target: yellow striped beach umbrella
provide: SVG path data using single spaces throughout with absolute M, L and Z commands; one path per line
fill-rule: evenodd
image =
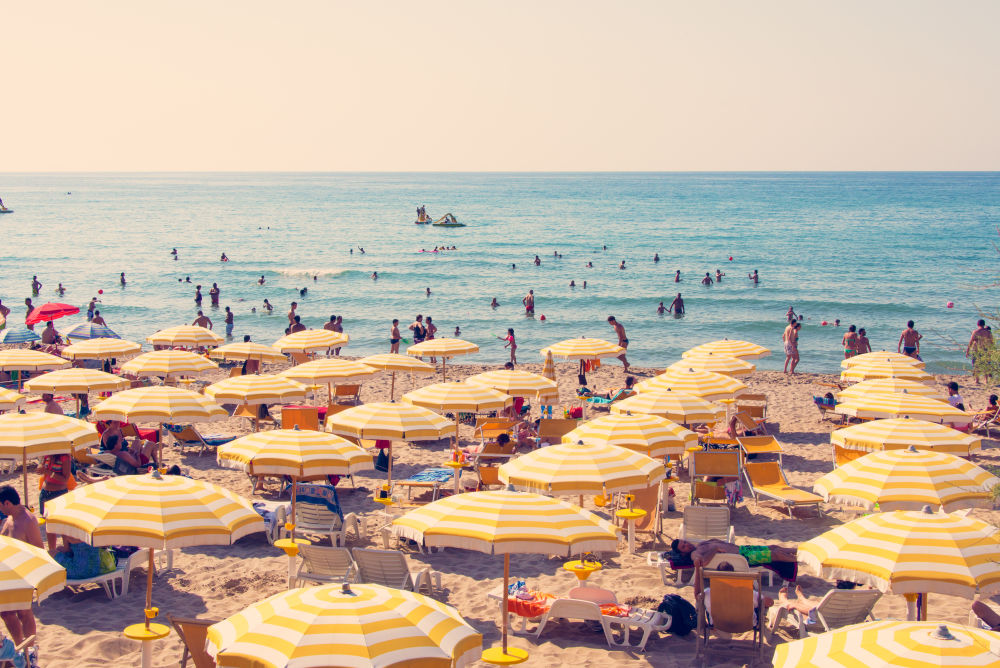
M 126 389 L 130 386 L 130 382 L 118 376 L 93 369 L 77 368 L 66 369 L 54 371 L 32 378 L 25 383 L 25 389 L 34 392 L 63 392 L 80 394 L 90 392 L 114 392 Z
M 917 366 L 903 362 L 881 362 L 867 362 L 854 365 L 842 371 L 840 376 L 841 380 L 849 382 L 857 382 L 879 378 L 899 378 L 912 380 L 925 383 L 932 383 L 934 377 Z
M 679 392 L 699 397 L 708 401 L 725 401 L 734 399 L 748 390 L 746 384 L 728 375 L 690 368 L 672 368 L 651 379 L 637 383 L 636 388 L 640 393 L 651 391 L 670 391 Z
M 125 363 L 120 366 L 121 372 L 140 376 L 165 376 L 199 373 L 218 369 L 217 365 L 203 356 L 188 351 L 178 350 L 161 350 L 144 353 Z
M 24 349 L 13 349 L 9 350 L 0 350 L 0 371 L 29 371 L 33 372 L 42 371 L 47 371 L 69 367 L 71 362 L 60 357 L 39 351 Z M 18 382 L 19 390 L 23 383 L 23 374 L 20 374 Z
M 823 579 L 845 579 L 896 594 L 937 593 L 973 598 L 977 593 L 986 597 L 1000 590 L 1000 529 L 977 519 L 946 513 L 935 513 L 926 508 L 922 511 L 895 511 L 868 515 L 841 525 L 799 545 L 798 560 Z
M 503 464 L 499 469 L 499 480 L 520 490 L 563 496 L 605 494 L 636 489 L 647 489 L 665 478 L 665 470 L 663 464 L 643 454 L 608 444 L 586 444 L 579 442 L 553 445 L 522 455 Z
M 247 435 L 220 446 L 217 453 L 218 464 L 231 468 L 239 468 L 252 475 L 283 475 L 298 479 L 334 475 L 345 476 L 372 469 L 372 456 L 358 446 L 336 435 L 312 430 L 281 429 Z
M 287 358 L 283 354 L 272 347 L 257 343 L 249 342 L 236 342 L 221 346 L 210 351 L 209 356 L 216 359 L 233 360 L 255 360 L 265 363 L 285 362 Z
M 923 361 L 898 352 L 882 351 L 877 351 L 854 356 L 841 361 L 841 368 L 846 369 L 861 365 L 886 363 L 895 365 L 898 364 L 907 364 L 922 369 L 926 366 Z
M 953 624 L 942 624 L 938 622 L 907 622 L 886 620 L 858 624 L 778 645 L 775 650 L 773 668 L 926 668 L 986 668 L 1000 665 L 1000 633 Z
M 4 388 L 0 388 L 0 411 L 4 411 L 19 410 L 23 405 L 25 401 L 25 396 L 17 392 Z
M 747 341 L 723 339 L 698 345 L 682 353 L 682 358 L 709 353 L 725 355 L 745 359 L 755 359 L 767 356 L 772 352 L 764 347 Z
M 614 525 L 575 505 L 553 498 L 531 493 L 511 491 L 485 491 L 459 494 L 443 498 L 412 511 L 393 521 L 393 533 L 432 547 L 452 547 L 505 556 L 503 592 L 509 591 L 509 558 L 512 553 L 524 553 L 568 556 L 588 552 L 617 552 L 618 530 Z M 507 642 L 507 597 L 503 596 L 501 653 L 489 649 L 483 656 L 488 662 L 509 657 Z M 526 658 L 524 650 L 514 650 L 513 654 Z
M 458 428 L 461 411 L 476 413 L 486 411 L 501 410 L 513 402 L 513 397 L 487 387 L 461 382 L 442 382 L 432 384 L 407 393 L 402 396 L 402 402 L 430 409 L 453 412 L 455 416 L 455 433 L 454 446 L 458 447 Z
M 920 509 L 924 506 L 941 507 L 946 513 L 965 508 L 992 506 L 990 490 L 1000 484 L 1000 478 L 968 461 L 950 454 L 928 451 L 919 451 L 911 447 L 907 449 L 871 453 L 849 462 L 822 476 L 814 485 L 814 491 L 828 502 L 862 507 L 869 511 L 877 504 L 882 511 Z
M 836 430 L 831 435 L 831 443 L 836 447 L 867 452 L 902 449 L 912 446 L 919 450 L 928 450 L 966 456 L 981 449 L 981 439 L 941 424 L 906 418 L 895 418 L 870 421 Z
M 690 394 L 667 390 L 652 390 L 613 403 L 610 409 L 612 414 L 625 415 L 637 413 L 655 415 L 682 424 L 692 424 L 715 423 L 724 419 L 726 412 L 724 407 Z
M 479 352 L 479 347 L 475 344 L 461 339 L 444 337 L 444 338 L 427 340 L 407 348 L 406 354 L 416 357 L 442 357 L 442 379 L 446 381 L 446 360 L 454 357 Z
M 334 348 L 346 346 L 349 342 L 349 338 L 347 334 L 324 329 L 308 329 L 283 336 L 271 346 L 283 353 L 311 353 L 325 351 Z
M 109 359 L 129 356 L 140 352 L 141 344 L 121 339 L 109 338 L 96 338 L 77 342 L 64 348 L 61 352 L 62 356 L 68 359 Z
M 887 393 L 897 392 L 926 397 L 941 401 L 947 401 L 947 397 L 933 387 L 917 381 L 899 378 L 877 378 L 857 383 L 837 392 L 837 398 L 845 398 L 863 396 L 870 393 Z
M 279 375 L 303 383 L 353 383 L 367 380 L 380 372 L 380 370 L 355 361 L 336 358 L 318 359 L 295 366 L 280 373 Z
M 228 412 L 212 400 L 194 391 L 168 386 L 148 386 L 122 391 L 103 401 L 94 408 L 93 417 L 98 420 L 116 420 L 125 422 L 148 423 L 179 422 L 192 423 L 213 421 L 228 418 Z
M 27 469 L 26 460 L 40 458 L 53 455 L 70 454 L 74 448 L 95 445 L 99 442 L 99 436 L 94 425 L 82 420 L 65 416 L 41 412 L 32 412 L 27 414 L 11 413 L 0 415 L 0 459 L 11 459 L 22 464 L 24 502 L 28 503 Z
M 662 417 L 646 414 L 625 415 L 621 414 L 612 414 L 596 418 L 577 427 L 562 437 L 563 443 L 608 444 L 641 453 L 653 458 L 661 458 L 667 456 L 681 456 L 689 446 L 697 445 L 698 437 L 696 433 Z
M 468 383 L 488 387 L 513 397 L 536 398 L 543 402 L 556 403 L 559 397 L 557 383 L 541 375 L 521 370 L 512 370 L 502 369 L 477 374 L 464 379 Z
M 6 536 L 0 536 L 0 612 L 31 609 L 33 600 L 42 601 L 50 594 L 63 589 L 66 579 L 66 569 L 60 565 L 44 550 L 23 541 Z
M 543 366 L 542 375 L 546 378 L 556 383 L 556 375 L 553 357 L 551 351 L 547 351 L 545 354 L 545 360 Z
M 690 369 L 717 373 L 737 378 L 749 375 L 756 369 L 755 365 L 741 358 L 710 352 L 690 355 L 667 367 L 667 371 L 683 371 Z
M 247 668 L 283 668 L 293 666 L 349 666 L 356 668 L 464 668 L 480 658 L 482 638 L 453 608 L 421 594 L 370 584 L 338 584 L 295 589 L 277 594 L 209 627 L 206 649 L 220 667 Z
M 397 372 L 407 372 L 414 375 L 432 375 L 436 372 L 434 366 L 415 358 L 394 353 L 383 353 L 362 358 L 357 361 L 370 367 L 391 373 L 390 401 L 394 400 L 394 387 Z
M 204 348 L 215 347 L 220 345 L 224 341 L 223 337 L 204 327 L 192 325 L 181 325 L 161 330 L 147 337 L 147 341 L 155 345 Z
M 225 379 L 206 387 L 204 391 L 205 395 L 219 403 L 246 405 L 272 404 L 305 400 L 308 388 L 302 384 L 290 379 L 278 375 L 260 374 L 249 374 Z
M 616 357 L 626 352 L 624 348 L 601 339 L 582 337 L 562 341 L 546 347 L 541 350 L 541 354 L 546 357 L 550 352 L 553 357 L 565 360 L 589 360 Z
M 929 398 L 904 392 L 887 392 L 883 393 L 867 393 L 863 395 L 844 398 L 835 406 L 835 412 L 857 418 L 887 418 L 906 417 L 951 424 L 967 424 L 972 421 L 973 415 L 944 402 Z

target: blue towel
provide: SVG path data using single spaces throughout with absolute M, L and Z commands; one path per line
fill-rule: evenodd
M 330 511 L 335 513 L 343 520 L 343 513 L 339 503 L 336 488 L 331 485 L 324 485 L 305 483 L 298 483 L 296 495 L 298 502 L 311 503 L 319 505 L 325 505 Z
M 448 468 L 431 468 L 419 472 L 411 476 L 406 480 L 418 482 L 446 482 L 452 479 L 454 474 L 452 470 Z

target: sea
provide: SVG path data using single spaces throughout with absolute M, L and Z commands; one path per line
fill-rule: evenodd
M 13 213 L 0 216 L 0 299 L 12 309 L 9 326 L 20 328 L 33 274 L 44 284 L 34 303 L 63 302 L 81 307 L 81 314 L 56 321 L 57 329 L 83 320 L 86 302 L 97 295 L 102 316 L 121 337 L 139 341 L 158 329 L 195 320 L 194 285 L 201 284 L 206 315 L 224 332 L 222 308 L 209 307 L 208 290 L 217 282 L 222 304 L 235 312 L 235 339 L 271 343 L 283 335 L 289 303 L 297 300 L 304 324 L 317 328 L 338 314 L 351 341 L 341 354 L 356 356 L 388 351 L 391 320 L 398 317 L 404 333 L 417 314 L 432 316 L 441 336 L 459 334 L 481 348 L 467 362 L 498 363 L 509 358 L 499 337 L 514 328 L 518 362 L 541 362 L 541 347 L 571 337 L 616 338 L 606 319 L 611 314 L 627 328 L 629 363 L 664 368 L 695 344 L 724 338 L 749 340 L 774 350 L 757 367 L 780 370 L 784 361 L 781 339 L 789 306 L 806 317 L 800 336 L 800 372 L 835 373 L 843 356 L 840 340 L 849 324 L 865 327 L 874 349 L 893 349 L 910 318 L 924 337 L 920 349 L 930 371 L 945 372 L 965 369 L 964 345 L 982 312 L 997 314 L 1000 173 L 920 173 L 0 173 L 0 196 Z M 413 224 L 420 205 L 435 219 L 451 212 L 466 227 L 448 228 Z M 683 317 L 657 314 L 658 303 L 668 304 L 681 292 L 687 310 Z M 526 317 L 521 300 L 530 289 L 535 293 L 535 316 Z M 723 271 L 723 280 L 706 288 L 699 279 Z M 273 314 L 262 310 L 264 298 L 274 305 Z M 747 278 L 756 269 L 759 284 Z

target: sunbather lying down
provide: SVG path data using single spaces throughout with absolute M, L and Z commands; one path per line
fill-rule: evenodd
M 797 559 L 797 548 L 791 548 L 778 545 L 752 545 L 740 546 L 720 540 L 713 539 L 704 541 L 696 545 L 684 540 L 676 539 L 671 542 L 671 550 L 683 554 L 689 554 L 693 564 L 697 566 L 704 566 L 717 554 L 723 553 L 730 554 L 739 554 L 745 558 L 749 566 L 758 566 L 778 562 L 788 562 L 795 563 Z

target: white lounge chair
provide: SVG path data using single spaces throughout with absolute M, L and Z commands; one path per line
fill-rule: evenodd
M 441 573 L 432 570 L 429 566 L 412 573 L 403 554 L 397 551 L 356 548 L 351 549 L 358 570 L 357 581 L 363 583 L 373 583 L 399 589 L 419 592 L 425 588 L 431 593 L 441 589 Z
M 364 520 L 352 512 L 343 517 L 332 511 L 325 505 L 300 501 L 296 505 L 295 520 L 296 530 L 303 534 L 315 534 L 328 535 L 332 546 L 339 546 L 346 543 L 348 528 L 353 526 L 356 538 L 360 540 L 363 531 L 365 531 Z
M 870 619 L 874 620 L 872 610 L 883 594 L 876 590 L 855 590 L 835 589 L 828 592 L 819 602 L 814 612 L 815 622 L 810 624 L 809 617 L 796 610 L 792 612 L 798 626 L 799 638 L 806 638 L 812 633 L 822 633 L 847 626 L 862 623 Z M 789 613 L 782 606 L 772 611 L 772 620 L 769 626 L 769 636 L 772 635 Z
M 734 528 L 731 522 L 730 509 L 723 505 L 689 505 L 684 508 L 683 519 L 679 535 L 679 539 L 694 543 L 698 543 L 706 540 L 715 539 L 722 540 L 730 543 L 734 543 Z
M 348 549 L 341 547 L 332 547 L 309 545 L 300 545 L 298 555 L 302 559 L 294 581 L 294 587 L 301 587 L 308 583 L 322 584 L 352 582 L 357 575 L 357 568 Z
M 669 629 L 672 619 L 670 615 L 665 615 L 654 610 L 647 610 L 636 608 L 629 617 L 602 615 L 602 626 L 606 631 L 606 636 L 613 647 L 631 648 L 643 651 L 652 633 Z M 613 591 L 596 587 L 580 586 L 569 590 L 568 599 L 589 601 L 598 605 L 619 603 Z M 635 643 L 631 643 L 631 631 L 634 627 L 639 633 L 639 640 Z M 616 637 L 615 629 L 619 631 L 620 637 Z

